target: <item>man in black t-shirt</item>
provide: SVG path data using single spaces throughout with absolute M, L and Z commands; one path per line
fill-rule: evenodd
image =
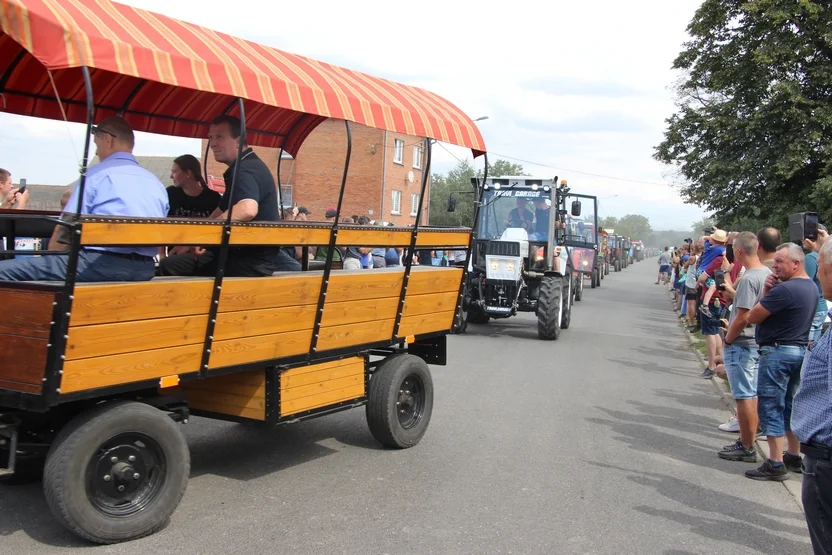
M 790 423 L 793 398 L 800 382 L 800 373 L 808 341 L 808 336 L 819 297 L 817 287 L 804 271 L 804 250 L 793 242 L 778 246 L 776 250 L 772 269 L 774 273 L 766 279 L 761 299 L 748 313 L 747 322 L 756 325 L 755 335 L 760 354 L 757 381 L 758 412 L 760 425 L 769 445 L 770 457 L 760 468 L 745 472 L 747 477 L 758 480 L 782 481 L 788 478 L 788 469 L 800 469 L 799 441 L 791 431 Z M 784 434 L 788 441 L 788 452 L 784 455 Z
M 216 160 L 229 166 L 224 175 L 226 189 L 218 208 L 211 214 L 212 219 L 226 220 L 230 206 L 232 221 L 250 221 L 273 222 L 279 221 L 277 194 L 275 180 L 266 164 L 262 162 L 248 145 L 242 144 L 242 155 L 237 163 L 237 153 L 242 137 L 241 120 L 232 116 L 220 116 L 212 122 L 209 132 L 209 144 Z M 300 263 L 284 248 L 272 246 L 230 247 L 225 269 L 226 276 L 266 276 L 278 271 L 301 271 Z M 218 254 L 218 246 L 207 249 L 196 249 L 196 257 L 190 254 L 166 258 L 159 272 L 163 275 L 213 275 L 216 271 L 215 261 Z M 235 179 L 235 163 L 239 164 Z
M 526 208 L 527 202 L 526 198 L 518 197 L 516 200 L 516 207 L 510 211 L 505 221 L 506 227 L 519 228 L 523 228 L 528 232 L 532 231 L 532 227 L 534 215 L 531 211 Z

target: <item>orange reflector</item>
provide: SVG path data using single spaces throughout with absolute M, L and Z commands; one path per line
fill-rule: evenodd
M 173 375 L 171 376 L 167 376 L 160 378 L 159 388 L 163 388 L 174 387 L 179 385 L 179 375 Z
M 406 337 L 406 343 L 415 343 L 415 336 L 413 335 L 411 335 Z

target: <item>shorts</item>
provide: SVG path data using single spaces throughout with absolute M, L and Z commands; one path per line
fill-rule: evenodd
M 715 335 L 719 335 L 721 330 L 720 331 L 721 323 L 718 321 L 722 314 L 722 309 L 711 306 L 711 311 L 712 317 L 702 314 L 700 318 L 701 332 L 703 336 Z
M 662 273 L 669 273 L 670 271 L 670 266 L 668 265 L 661 265 L 659 269 L 659 272 Z
M 715 286 L 715 281 L 714 279 L 709 277 L 705 282 L 705 287 L 706 289 L 711 287 L 714 286 Z
M 759 352 L 757 346 L 749 347 L 737 345 L 729 345 L 724 347 L 723 356 L 725 368 L 729 382 L 732 396 L 736 400 L 745 400 L 757 397 Z
M 783 437 L 786 430 L 790 430 L 790 423 L 793 400 L 800 383 L 800 372 L 805 354 L 806 348 L 802 346 L 785 345 L 760 347 L 759 370 L 757 390 L 758 398 L 758 414 L 762 430 L 765 435 L 773 437 Z
M 697 292 L 695 288 L 686 287 L 685 290 L 685 296 L 686 300 L 691 301 L 695 301 L 697 298 Z

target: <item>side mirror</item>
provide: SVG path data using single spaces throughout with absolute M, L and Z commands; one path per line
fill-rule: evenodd
M 456 199 L 453 193 L 449 195 L 449 197 L 447 205 L 447 211 L 450 212 L 454 212 L 456 207 Z
M 577 200 L 576 200 L 572 202 L 571 207 L 571 215 L 577 217 L 581 215 L 581 202 Z

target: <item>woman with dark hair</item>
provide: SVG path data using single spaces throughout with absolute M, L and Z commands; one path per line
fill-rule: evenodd
M 168 216 L 182 218 L 208 218 L 218 208 L 221 198 L 220 194 L 208 188 L 205 180 L 202 175 L 200 163 L 197 158 L 189 154 L 177 157 L 174 161 L 171 168 L 171 178 L 173 185 L 168 187 L 169 209 Z M 166 257 L 187 252 L 191 248 L 184 246 L 168 247 L 167 254 L 164 247 L 160 248 L 160 260 Z

